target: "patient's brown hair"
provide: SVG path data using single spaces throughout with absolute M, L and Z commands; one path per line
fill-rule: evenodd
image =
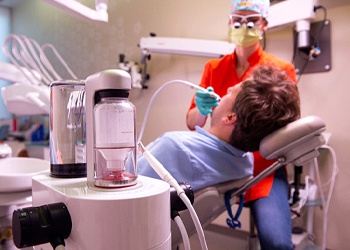
M 276 130 L 300 118 L 300 103 L 299 94 L 297 86 L 288 76 L 284 71 L 280 70 L 273 66 L 259 66 L 252 72 L 252 76 L 242 83 L 242 89 L 238 94 L 233 107 L 233 111 L 237 117 L 231 137 L 230 143 L 237 148 L 246 151 L 255 151 L 259 150 L 260 141 L 266 136 Z

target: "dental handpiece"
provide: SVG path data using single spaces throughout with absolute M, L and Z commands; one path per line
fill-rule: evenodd
M 180 80 L 172 80 L 167 82 L 163 85 L 155 92 L 151 98 L 145 113 L 143 124 L 142 124 L 138 138 L 138 143 L 141 142 L 143 135 L 143 134 L 150 109 L 151 106 L 156 96 L 166 87 L 172 84 L 176 83 L 176 84 L 180 83 L 188 86 L 192 89 L 203 91 L 205 92 L 205 91 L 209 92 L 211 97 L 217 99 L 219 102 L 221 99 L 221 97 L 217 94 L 214 92 L 210 92 L 206 89 L 202 87 L 188 81 Z
M 193 89 L 194 89 L 202 91 L 208 91 L 208 90 L 198 85 L 194 84 L 190 82 L 186 82 L 184 83 L 188 85 Z M 215 98 L 219 101 L 221 100 L 221 97 L 217 94 L 214 92 L 210 92 L 210 97 Z

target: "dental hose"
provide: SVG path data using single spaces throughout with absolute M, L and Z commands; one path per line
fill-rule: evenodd
M 167 183 L 175 188 L 179 197 L 184 203 L 188 209 L 190 213 L 191 217 L 196 228 L 197 233 L 199 238 L 202 250 L 208 250 L 203 229 L 200 222 L 198 217 L 189 199 L 185 193 L 185 192 L 178 183 L 164 167 L 144 146 L 140 141 L 139 145 L 143 154 L 143 155 L 151 166 L 160 177 L 163 181 L 167 182 Z
M 174 216 L 174 220 L 178 227 L 180 231 L 183 241 L 184 249 L 186 250 L 190 250 L 190 242 L 185 226 L 178 213 L 176 214 L 178 215 Z
M 208 91 L 206 89 L 200 86 L 195 84 L 188 81 L 180 80 L 172 80 L 167 82 L 163 85 L 155 92 L 151 98 L 146 110 L 142 125 L 140 131 L 138 138 L 137 144 L 139 145 L 141 142 L 145 128 L 147 119 L 148 119 L 149 112 L 155 98 L 164 88 L 174 83 L 180 83 L 188 86 L 192 89 L 204 91 Z M 216 98 L 219 100 L 222 98 L 214 92 L 212 92 L 210 93 L 211 97 Z
M 54 249 L 55 250 L 65 250 L 65 246 L 61 244 L 61 245 L 56 246 Z

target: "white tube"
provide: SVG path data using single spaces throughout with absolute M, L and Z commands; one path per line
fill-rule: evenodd
M 332 165 L 333 169 L 330 183 L 330 187 L 328 193 L 327 200 L 324 206 L 324 214 L 323 229 L 323 233 L 322 250 L 325 250 L 326 248 L 327 235 L 328 219 L 328 212 L 331 199 L 335 183 L 335 178 L 338 172 L 338 166 L 337 164 L 335 151 L 330 147 L 326 145 L 321 147 L 323 149 L 327 149 L 330 151 L 332 158 Z
M 197 215 L 189 199 L 182 188 L 181 187 L 178 183 L 164 167 L 143 145 L 141 142 L 139 144 L 142 151 L 143 155 L 148 162 L 155 171 L 160 177 L 163 180 L 168 183 L 176 189 L 178 195 L 184 203 L 188 209 L 197 231 L 201 246 L 203 250 L 208 250 L 207 245 L 205 239 L 204 233 Z
M 139 144 L 141 142 L 143 135 L 147 119 L 148 119 L 149 112 L 155 98 L 161 90 L 162 90 L 166 87 L 174 83 L 181 83 L 187 85 L 192 89 L 201 90 L 201 91 L 205 91 L 207 90 L 200 86 L 190 82 L 182 80 L 173 80 L 167 82 L 163 85 L 155 92 L 150 100 L 150 101 L 146 110 L 144 118 L 140 131 L 138 138 L 137 144 Z M 212 92 L 211 95 L 212 98 L 216 98 L 219 100 L 222 98 L 218 95 L 216 93 Z
M 306 230 L 308 234 L 313 234 L 313 226 L 314 208 L 311 206 L 309 206 L 307 212 L 307 228 Z M 311 166 L 309 173 L 310 178 L 313 179 L 314 179 L 314 176 L 315 166 Z M 316 195 L 311 199 L 315 200 L 316 196 Z M 316 157 L 314 160 L 314 164 L 317 159 Z
M 56 246 L 55 249 L 56 250 L 65 250 L 65 246 L 61 244 L 61 245 Z
M 176 216 L 174 219 L 179 229 L 182 236 L 183 242 L 183 243 L 185 250 L 189 250 L 191 249 L 190 245 L 190 241 L 184 224 L 180 217 L 181 216 Z
M 179 196 L 182 200 L 188 209 L 190 213 L 192 219 L 196 228 L 197 233 L 199 238 L 202 250 L 206 250 L 208 249 L 203 229 L 201 225 L 198 217 L 189 199 L 185 193 L 184 192 L 179 195 Z

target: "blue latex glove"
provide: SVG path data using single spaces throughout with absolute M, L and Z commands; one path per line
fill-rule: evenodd
M 211 92 L 214 93 L 214 89 L 212 87 L 208 87 L 205 91 L 197 90 L 196 93 L 195 102 L 198 109 L 203 116 L 207 116 L 207 115 L 212 113 L 212 108 L 218 106 L 219 102 L 217 98 L 212 96 Z

